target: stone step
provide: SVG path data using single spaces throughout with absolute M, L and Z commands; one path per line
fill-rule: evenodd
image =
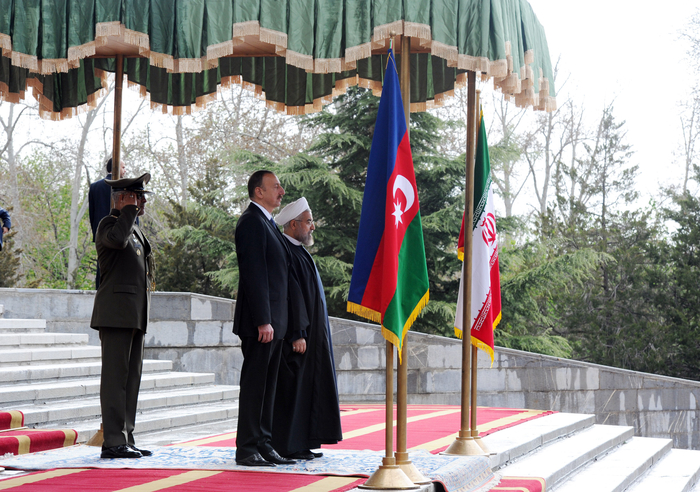
M 634 484 L 629 488 L 627 492 L 681 492 L 700 491 L 700 451 L 695 450 L 671 449 L 668 453 Z
M 89 338 L 88 334 L 56 333 L 20 333 L 20 332 L 8 334 L 0 332 L 0 347 L 3 349 L 12 348 L 29 348 L 33 349 L 42 347 L 47 348 L 59 345 L 69 345 L 82 346 L 87 345 Z
M 101 348 L 98 346 L 85 346 L 28 349 L 24 348 L 6 349 L 0 350 L 0 367 L 5 366 L 11 366 L 33 364 L 50 363 L 54 364 L 60 361 L 74 361 L 78 360 L 91 361 L 96 361 L 101 359 Z
M 84 362 L 57 364 L 52 364 L 12 366 L 8 366 L 0 367 L 0 387 L 4 384 L 10 383 L 14 385 L 43 380 L 54 380 L 64 378 L 78 378 L 92 376 L 99 376 L 101 372 L 101 361 L 95 362 Z M 143 361 L 143 374 L 154 372 L 172 371 L 172 361 L 168 360 L 154 360 L 148 359 Z
M 143 412 L 157 409 L 181 407 L 191 405 L 199 405 L 225 401 L 233 402 L 238 400 L 239 386 L 215 385 L 207 385 L 194 387 L 145 392 L 139 394 L 138 411 Z M 25 425 L 31 427 L 70 427 L 77 421 L 88 419 L 99 419 L 101 415 L 99 395 L 94 397 L 72 400 L 22 406 L 21 410 L 25 417 Z
M 0 387 L 0 401 L 6 406 L 9 402 L 13 402 L 17 410 L 23 410 L 19 405 L 25 403 L 81 398 L 99 394 L 100 378 L 92 376 L 68 381 L 45 382 L 11 386 Z M 211 373 L 162 372 L 162 373 L 142 374 L 140 392 L 170 388 L 214 383 L 215 375 Z
M 563 479 L 577 470 L 588 462 L 606 453 L 613 448 L 633 437 L 633 427 L 624 426 L 594 425 L 563 439 L 558 440 L 521 458 L 513 463 L 501 468 L 499 472 L 504 476 L 544 477 L 549 489 L 553 488 Z
M 555 413 L 546 416 L 534 419 L 512 427 L 498 431 L 483 438 L 482 439 L 492 454 L 490 458 L 492 469 L 497 469 L 556 439 L 582 430 L 595 424 L 595 416 L 583 414 Z
M 602 457 L 592 462 L 569 478 L 557 488 L 557 492 L 591 492 L 591 487 L 594 483 L 596 492 L 623 492 L 638 478 L 651 468 L 653 464 L 661 460 L 672 448 L 672 440 L 668 439 L 634 437 Z
M 0 332 L 13 332 L 17 331 L 36 332 L 43 332 L 46 328 L 46 320 L 42 319 L 24 319 L 0 318 Z
M 238 415 L 238 400 L 233 400 L 216 403 L 195 405 L 171 409 L 158 409 L 137 414 L 136 420 L 135 435 L 137 445 L 141 442 L 142 436 L 151 433 L 169 430 L 174 434 L 178 433 L 178 428 L 187 428 L 213 422 L 236 419 Z M 82 443 L 87 441 L 99 430 L 101 419 L 77 422 L 72 428 L 78 432 L 78 442 Z

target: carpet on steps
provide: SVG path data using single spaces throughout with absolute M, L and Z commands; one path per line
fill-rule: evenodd
M 12 430 L 0 432 L 0 457 L 7 454 L 20 455 L 75 445 L 77 438 L 77 431 L 70 429 L 49 430 L 47 429 L 23 429 L 19 430 Z
M 20 411 L 11 410 L 13 411 L 0 411 L 0 430 L 4 430 L 16 428 L 24 426 L 24 414 Z

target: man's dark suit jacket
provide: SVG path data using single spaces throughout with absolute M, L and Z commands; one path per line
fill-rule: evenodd
M 2 250 L 3 238 L 3 233 L 2 226 L 7 227 L 9 230 L 11 227 L 11 222 L 9 213 L 4 209 L 0 207 L 0 251 Z
M 149 314 L 151 291 L 149 283 L 152 265 L 150 258 L 151 246 L 135 223 L 138 209 L 135 205 L 128 205 L 119 210 L 114 209 L 102 221 L 96 235 L 96 246 L 102 279 L 96 294 L 90 326 L 95 329 L 102 327 L 136 329 L 146 331 Z
M 238 220 L 235 233 L 235 239 L 239 270 L 239 286 L 234 316 L 233 332 L 241 337 L 258 337 L 258 325 L 272 324 L 275 339 L 282 339 L 286 332 L 288 320 L 288 267 L 289 257 L 284 239 L 276 228 L 265 216 L 258 206 L 251 203 Z
M 110 213 L 111 203 L 111 195 L 112 189 L 105 181 L 105 179 L 111 179 L 111 174 L 107 174 L 106 178 L 96 181 L 90 185 L 88 197 L 89 204 L 89 215 L 93 236 L 93 241 L 95 241 L 96 232 L 100 221 Z

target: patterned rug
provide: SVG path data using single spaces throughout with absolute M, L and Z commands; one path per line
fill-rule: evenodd
M 0 467 L 25 470 L 82 469 L 92 468 L 145 470 L 149 475 L 154 470 L 205 470 L 248 471 L 260 473 L 260 468 L 238 466 L 235 462 L 235 448 L 203 446 L 177 446 L 155 447 L 153 457 L 129 460 L 100 460 L 100 448 L 89 446 L 79 445 L 72 447 L 1 459 Z M 489 490 L 498 480 L 490 469 L 488 458 L 481 457 L 436 456 L 424 451 L 411 453 L 411 459 L 416 468 L 432 480 L 441 483 L 448 492 L 472 492 Z M 378 468 L 382 461 L 383 453 L 341 450 L 326 450 L 322 458 L 266 469 L 264 475 L 292 474 L 299 475 L 326 475 L 368 477 Z M 5 481 L 0 481 L 0 490 L 4 490 Z

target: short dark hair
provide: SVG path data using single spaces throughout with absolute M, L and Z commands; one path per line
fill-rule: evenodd
M 108 173 L 110 173 L 111 175 L 112 169 L 112 159 L 111 156 L 106 165 L 107 174 Z
M 251 175 L 248 182 L 248 188 L 249 198 L 252 200 L 255 196 L 255 189 L 262 186 L 263 179 L 266 174 L 275 174 L 268 170 L 258 170 Z

